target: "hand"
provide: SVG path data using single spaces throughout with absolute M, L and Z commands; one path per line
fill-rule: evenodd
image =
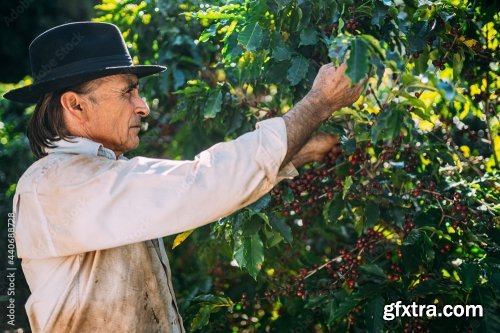
M 340 152 L 339 142 L 339 138 L 335 135 L 320 133 L 308 139 L 309 140 L 299 151 L 292 159 L 292 164 L 297 168 L 307 163 L 315 161 L 316 162 L 321 162 L 326 156 L 330 152 L 336 154 Z
M 318 129 L 322 122 L 326 120 L 331 116 L 332 112 L 349 105 L 355 102 L 360 95 L 364 82 L 351 86 L 351 82 L 349 78 L 344 75 L 347 66 L 344 64 L 337 68 L 330 64 L 321 67 L 316 77 L 310 92 L 289 111 L 283 115 L 287 132 L 287 153 L 282 163 L 282 167 L 292 160 L 298 153 L 313 132 Z
M 343 107 L 349 106 L 355 102 L 359 97 L 361 93 L 364 81 L 355 85 L 351 84 L 351 80 L 344 74 L 347 66 L 344 62 L 340 67 L 336 68 L 331 64 L 323 65 L 320 69 L 314 81 L 312 88 L 305 98 L 307 98 L 312 103 L 321 107 L 317 107 L 326 113 L 326 117 L 330 116 L 332 112 L 338 110 Z

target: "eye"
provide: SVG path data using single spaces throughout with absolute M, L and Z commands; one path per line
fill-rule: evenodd
M 125 92 L 126 94 L 130 94 L 134 92 L 136 89 L 138 92 L 138 85 L 136 85 L 129 87 Z

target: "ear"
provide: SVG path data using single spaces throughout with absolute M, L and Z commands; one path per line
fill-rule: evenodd
M 80 122 L 86 119 L 87 115 L 85 111 L 88 106 L 86 102 L 81 96 L 74 92 L 69 91 L 61 95 L 60 102 L 63 108 L 65 115 L 70 118 L 76 120 Z

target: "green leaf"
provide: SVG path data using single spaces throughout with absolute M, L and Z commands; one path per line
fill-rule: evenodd
M 397 226 L 402 227 L 403 227 L 404 220 L 405 218 L 403 209 L 400 207 L 394 207 L 391 212 L 393 214 L 391 214 Z
M 276 62 L 273 64 L 265 74 L 265 78 L 268 83 L 283 84 L 289 85 L 288 84 L 288 82 L 285 82 L 286 78 L 286 76 L 282 74 L 286 72 L 290 69 L 291 62 L 287 60 L 286 61 Z
M 357 305 L 359 301 L 359 300 L 353 297 L 347 297 L 344 301 L 337 306 L 332 306 L 330 312 L 328 320 L 328 325 L 332 325 L 334 322 L 343 317 L 348 315 Z
M 358 82 L 365 77 L 369 70 L 368 60 L 369 56 L 367 44 L 362 38 L 357 38 L 351 41 L 351 50 L 349 56 L 347 60 L 347 68 L 346 73 L 351 79 L 353 84 Z
M 192 300 L 196 303 L 192 306 L 200 309 L 198 311 L 194 316 L 191 322 L 190 330 L 195 331 L 205 326 L 209 323 L 210 314 L 217 312 L 223 307 L 233 308 L 234 304 L 230 298 L 225 296 L 208 294 L 197 296 Z
M 245 236 L 250 236 L 258 233 L 262 227 L 263 225 L 262 219 L 260 215 L 262 213 L 259 213 L 254 215 L 249 219 L 245 220 L 243 224 L 241 229 L 242 231 L 242 236 L 247 237 Z
M 365 214 L 368 228 L 369 227 L 373 227 L 378 222 L 380 215 L 380 210 L 377 204 L 372 201 L 368 201 L 365 206 Z
M 333 222 L 333 223 L 337 222 L 337 221 L 341 215 L 343 210 L 345 206 L 345 204 L 344 200 L 339 196 L 341 195 L 337 195 L 336 197 L 331 203 L 328 210 L 328 214 L 329 220 Z
M 242 268 L 246 267 L 247 263 L 246 264 L 245 249 L 244 237 L 238 236 L 235 235 L 234 238 L 233 257 L 236 262 L 240 268 Z
M 345 199 L 345 197 L 348 191 L 353 184 L 353 181 L 351 176 L 349 176 L 345 179 L 343 187 L 343 192 L 342 199 Z
M 441 282 L 433 280 L 424 280 L 417 284 L 414 290 L 411 291 L 409 295 L 412 297 L 416 296 L 433 295 L 440 294 L 441 290 L 448 289 L 452 289 L 443 282 Z
M 287 73 L 287 78 L 288 80 L 291 84 L 293 86 L 297 85 L 299 82 L 305 78 L 308 70 L 309 64 L 308 60 L 305 57 L 301 56 L 296 56 L 292 58 L 291 65 Z
M 457 94 L 456 93 L 454 86 L 449 82 L 443 80 L 439 80 L 437 84 L 437 86 L 443 96 L 450 102 L 454 100 Z
M 265 241 L 266 247 L 266 248 L 270 248 L 278 244 L 283 241 L 284 238 L 283 237 L 278 231 L 274 231 L 270 229 L 266 228 L 264 228 L 264 234 L 266 238 L 266 243 Z
M 474 263 L 467 262 L 461 264 L 460 267 L 459 273 L 464 289 L 469 290 L 471 290 L 474 285 L 476 282 L 479 276 L 480 270 L 478 265 Z
M 290 203 L 294 201 L 294 195 L 292 191 L 289 187 L 285 187 L 283 196 L 282 198 L 284 203 Z
M 403 111 L 396 107 L 393 107 L 386 110 L 381 111 L 378 118 L 376 125 L 372 127 L 372 142 L 376 142 L 379 138 L 383 140 L 388 140 L 392 139 L 400 134 L 401 129 L 403 122 Z
M 464 60 L 465 58 L 462 50 L 461 52 L 453 54 L 453 78 L 456 80 L 458 80 L 462 71 L 464 64 Z
M 364 39 L 367 43 L 370 49 L 371 51 L 372 49 L 372 54 L 376 54 L 382 61 L 385 57 L 385 51 L 380 44 L 380 41 L 378 40 L 374 37 L 370 35 L 362 34 L 364 35 L 360 35 L 357 37 Z
M 383 297 L 379 296 L 366 303 L 366 309 L 364 318 L 367 326 L 367 332 L 375 333 L 379 333 L 383 331 L 384 326 L 384 322 L 383 318 L 385 301 Z
M 383 6 L 378 3 L 376 3 L 375 9 L 373 15 L 372 13 L 372 18 L 371 22 L 374 26 L 375 25 L 380 28 L 381 24 L 383 24 L 387 11 L 386 7 Z
M 442 216 L 442 213 L 440 209 L 436 208 L 430 208 L 426 211 L 421 211 L 416 214 L 415 215 L 415 224 L 418 226 L 434 226 L 438 225 L 441 220 Z
M 291 59 L 292 54 L 293 50 L 284 42 L 281 35 L 278 31 L 274 31 L 272 37 L 272 43 L 271 47 L 272 53 L 272 58 L 279 62 L 280 61 L 288 60 Z
M 365 272 L 371 275 L 377 276 L 383 278 L 387 277 L 386 276 L 386 275 L 382 269 L 381 267 L 376 264 L 365 264 L 361 266 L 360 265 L 360 269 Z
M 273 58 L 277 61 L 281 61 L 288 60 L 292 57 L 292 52 L 290 48 L 284 44 L 283 45 L 279 45 L 275 46 L 272 50 L 272 58 Z
M 244 254 L 246 263 L 246 267 L 251 276 L 252 276 L 255 280 L 261 268 L 262 263 L 264 262 L 263 243 L 259 235 L 255 234 L 250 237 L 246 237 L 244 243 Z
M 234 305 L 233 301 L 228 297 L 220 295 L 206 294 L 204 295 L 200 295 L 193 298 L 193 301 L 197 302 L 201 302 L 212 305 L 215 307 L 230 307 Z
M 498 298 L 490 288 L 486 286 L 482 285 L 483 286 L 477 286 L 473 291 L 473 299 L 470 304 L 476 304 L 481 305 L 483 309 L 483 313 L 484 317 L 480 320 L 480 324 L 479 328 L 474 331 L 476 332 L 487 333 L 500 331 L 500 317 L 498 314 L 498 306 L 499 308 Z
M 500 272 L 497 268 L 496 271 L 491 274 L 492 275 L 488 277 L 488 285 L 490 285 L 492 289 L 496 290 L 500 290 Z
M 199 39 L 199 42 L 205 42 L 209 40 L 210 38 L 215 36 L 216 34 L 216 26 L 217 25 L 213 24 L 202 33 Z
M 353 154 L 357 147 L 355 139 L 350 139 L 346 141 L 343 148 L 346 153 L 346 154 L 351 155 Z
M 344 38 L 335 38 L 330 45 L 328 54 L 334 63 L 339 64 L 343 62 L 350 44 L 349 45 L 349 41 Z
M 252 52 L 259 50 L 262 46 L 264 38 L 264 31 L 262 27 L 257 23 L 252 23 L 245 26 L 239 34 L 238 37 L 238 41 L 248 50 Z
M 186 82 L 186 78 L 184 73 L 183 71 L 176 68 L 173 70 L 174 80 L 174 89 L 176 90 L 182 86 Z
M 299 46 L 314 45 L 319 41 L 318 34 L 315 30 L 311 28 L 303 29 L 300 33 L 300 42 Z
M 260 212 L 265 208 L 268 206 L 271 201 L 271 195 L 267 194 L 252 204 L 246 207 L 252 214 L 255 214 Z
M 425 232 L 417 229 L 413 229 L 408 235 L 405 239 L 402 246 L 402 250 L 403 258 L 402 262 L 405 269 L 406 270 L 411 273 L 418 270 L 419 265 L 431 265 L 434 259 L 435 255 L 432 242 L 426 234 Z
M 273 215 L 269 215 L 269 221 L 272 228 L 280 233 L 289 244 L 293 241 L 293 237 L 291 228 L 281 219 Z
M 285 7 L 289 6 L 289 4 L 293 1 L 291 0 L 274 0 L 274 1 L 278 6 L 278 11 L 280 11 L 284 9 Z
M 211 92 L 205 104 L 204 113 L 204 118 L 207 119 L 211 118 L 215 118 L 217 114 L 221 111 L 222 99 L 222 94 L 220 90 L 215 90 Z
M 353 212 L 355 217 L 354 224 L 354 229 L 359 238 L 366 230 L 366 220 L 364 212 L 364 207 L 360 206 L 361 207 L 356 207 L 352 209 L 352 213 Z
M 426 37 L 428 29 L 428 21 L 427 20 L 423 21 L 418 21 L 413 24 L 410 29 L 408 40 L 410 44 L 410 48 L 411 52 L 416 52 L 422 50 L 426 45 Z
M 212 311 L 211 307 L 208 305 L 204 305 L 206 306 L 201 306 L 199 310 L 195 315 L 192 320 L 190 329 L 191 331 L 195 331 L 207 325 L 208 325 L 209 321 L 210 315 Z
M 415 74 L 425 73 L 428 69 L 429 52 L 428 52 L 427 48 L 424 48 L 422 53 L 420 54 L 418 58 L 414 60 L 415 66 Z

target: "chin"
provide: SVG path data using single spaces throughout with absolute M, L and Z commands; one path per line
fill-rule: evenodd
M 128 148 L 129 151 L 136 149 L 139 146 L 140 140 L 141 139 L 137 138 L 129 145 L 128 146 L 129 150 Z

